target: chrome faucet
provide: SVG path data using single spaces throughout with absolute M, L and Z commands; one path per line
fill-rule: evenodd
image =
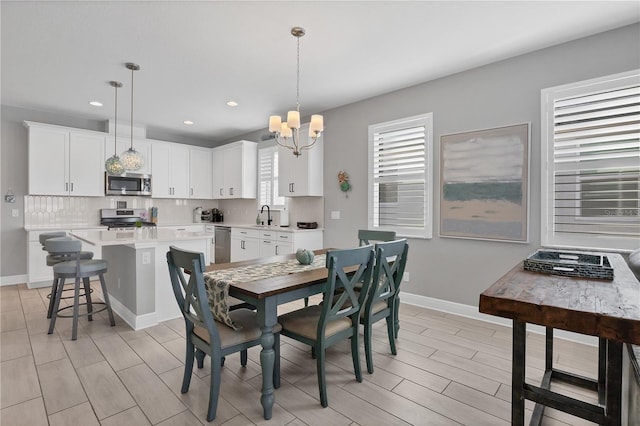
M 268 208 L 267 209 L 267 225 L 270 226 L 272 222 L 272 219 L 270 213 L 270 207 L 267 205 L 263 205 L 261 208 L 260 213 L 262 214 L 264 210 L 264 207 Z

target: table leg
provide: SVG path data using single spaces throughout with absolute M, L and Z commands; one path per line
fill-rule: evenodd
M 622 393 L 622 359 L 623 343 L 610 340 L 607 340 L 606 344 L 607 348 L 607 362 L 606 379 L 606 415 L 608 420 L 607 425 L 617 426 L 621 425 Z
M 526 323 L 513 320 L 513 326 L 512 361 L 512 405 L 511 424 L 514 426 L 521 426 L 524 424 L 525 404 L 524 392 L 525 374 L 526 333 Z
M 264 419 L 269 420 L 272 416 L 272 410 L 274 403 L 274 390 L 273 375 L 275 359 L 273 327 L 277 321 L 277 305 L 275 299 L 269 298 L 260 301 L 258 305 L 258 321 L 262 331 L 261 340 L 262 349 L 260 355 L 260 360 L 262 372 L 262 380 L 261 403 L 263 407 Z

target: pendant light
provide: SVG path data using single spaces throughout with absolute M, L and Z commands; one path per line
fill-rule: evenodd
M 312 115 L 309 127 L 309 131 L 308 135 L 311 140 L 309 144 L 304 144 L 300 137 L 300 105 L 299 101 L 300 85 L 300 38 L 305 35 L 305 30 L 300 27 L 293 27 L 290 32 L 297 40 L 297 67 L 296 90 L 296 109 L 288 112 L 286 122 L 282 122 L 281 116 L 270 116 L 269 121 L 269 130 L 273 135 L 277 144 L 286 148 L 291 149 L 296 157 L 299 157 L 304 149 L 309 149 L 314 145 L 324 129 L 322 115 Z M 304 134 L 302 138 L 307 139 Z
M 122 87 L 122 82 L 112 81 L 109 84 L 115 88 L 115 103 L 114 126 L 114 155 L 106 160 L 105 164 L 105 168 L 108 174 L 113 175 L 121 175 L 125 171 L 121 161 L 117 154 L 117 116 L 118 88 Z
M 131 70 L 131 132 L 130 136 L 131 140 L 130 148 L 121 155 L 120 159 L 125 170 L 128 171 L 135 171 L 140 169 L 144 165 L 144 160 L 141 154 L 133 148 L 133 139 L 134 135 L 133 128 L 134 95 L 134 71 L 140 70 L 140 66 L 134 63 L 126 63 L 125 65 L 127 69 Z

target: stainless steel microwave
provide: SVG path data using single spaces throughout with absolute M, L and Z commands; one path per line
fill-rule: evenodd
M 126 173 L 122 175 L 110 175 L 105 172 L 105 194 L 108 195 L 135 196 L 152 196 L 151 175 L 132 173 Z

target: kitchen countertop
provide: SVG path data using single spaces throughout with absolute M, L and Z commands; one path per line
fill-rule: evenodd
M 26 232 L 35 231 L 48 231 L 71 230 L 105 230 L 108 228 L 106 226 L 96 225 L 81 225 L 63 224 L 58 225 L 25 225 L 24 228 Z
M 169 229 L 155 228 L 142 228 L 139 230 L 135 229 L 130 231 L 102 230 L 72 231 L 71 235 L 92 245 L 97 246 L 125 245 L 138 244 L 151 244 L 161 242 L 200 240 L 213 238 L 215 234 L 208 232 L 200 232 L 178 231 Z
M 206 225 L 221 226 L 236 228 L 242 228 L 260 230 L 282 232 L 299 232 L 320 231 L 324 229 L 319 227 L 314 229 L 303 229 L 291 226 L 289 227 L 282 227 L 278 225 L 261 225 L 241 223 L 221 222 L 202 222 Z

